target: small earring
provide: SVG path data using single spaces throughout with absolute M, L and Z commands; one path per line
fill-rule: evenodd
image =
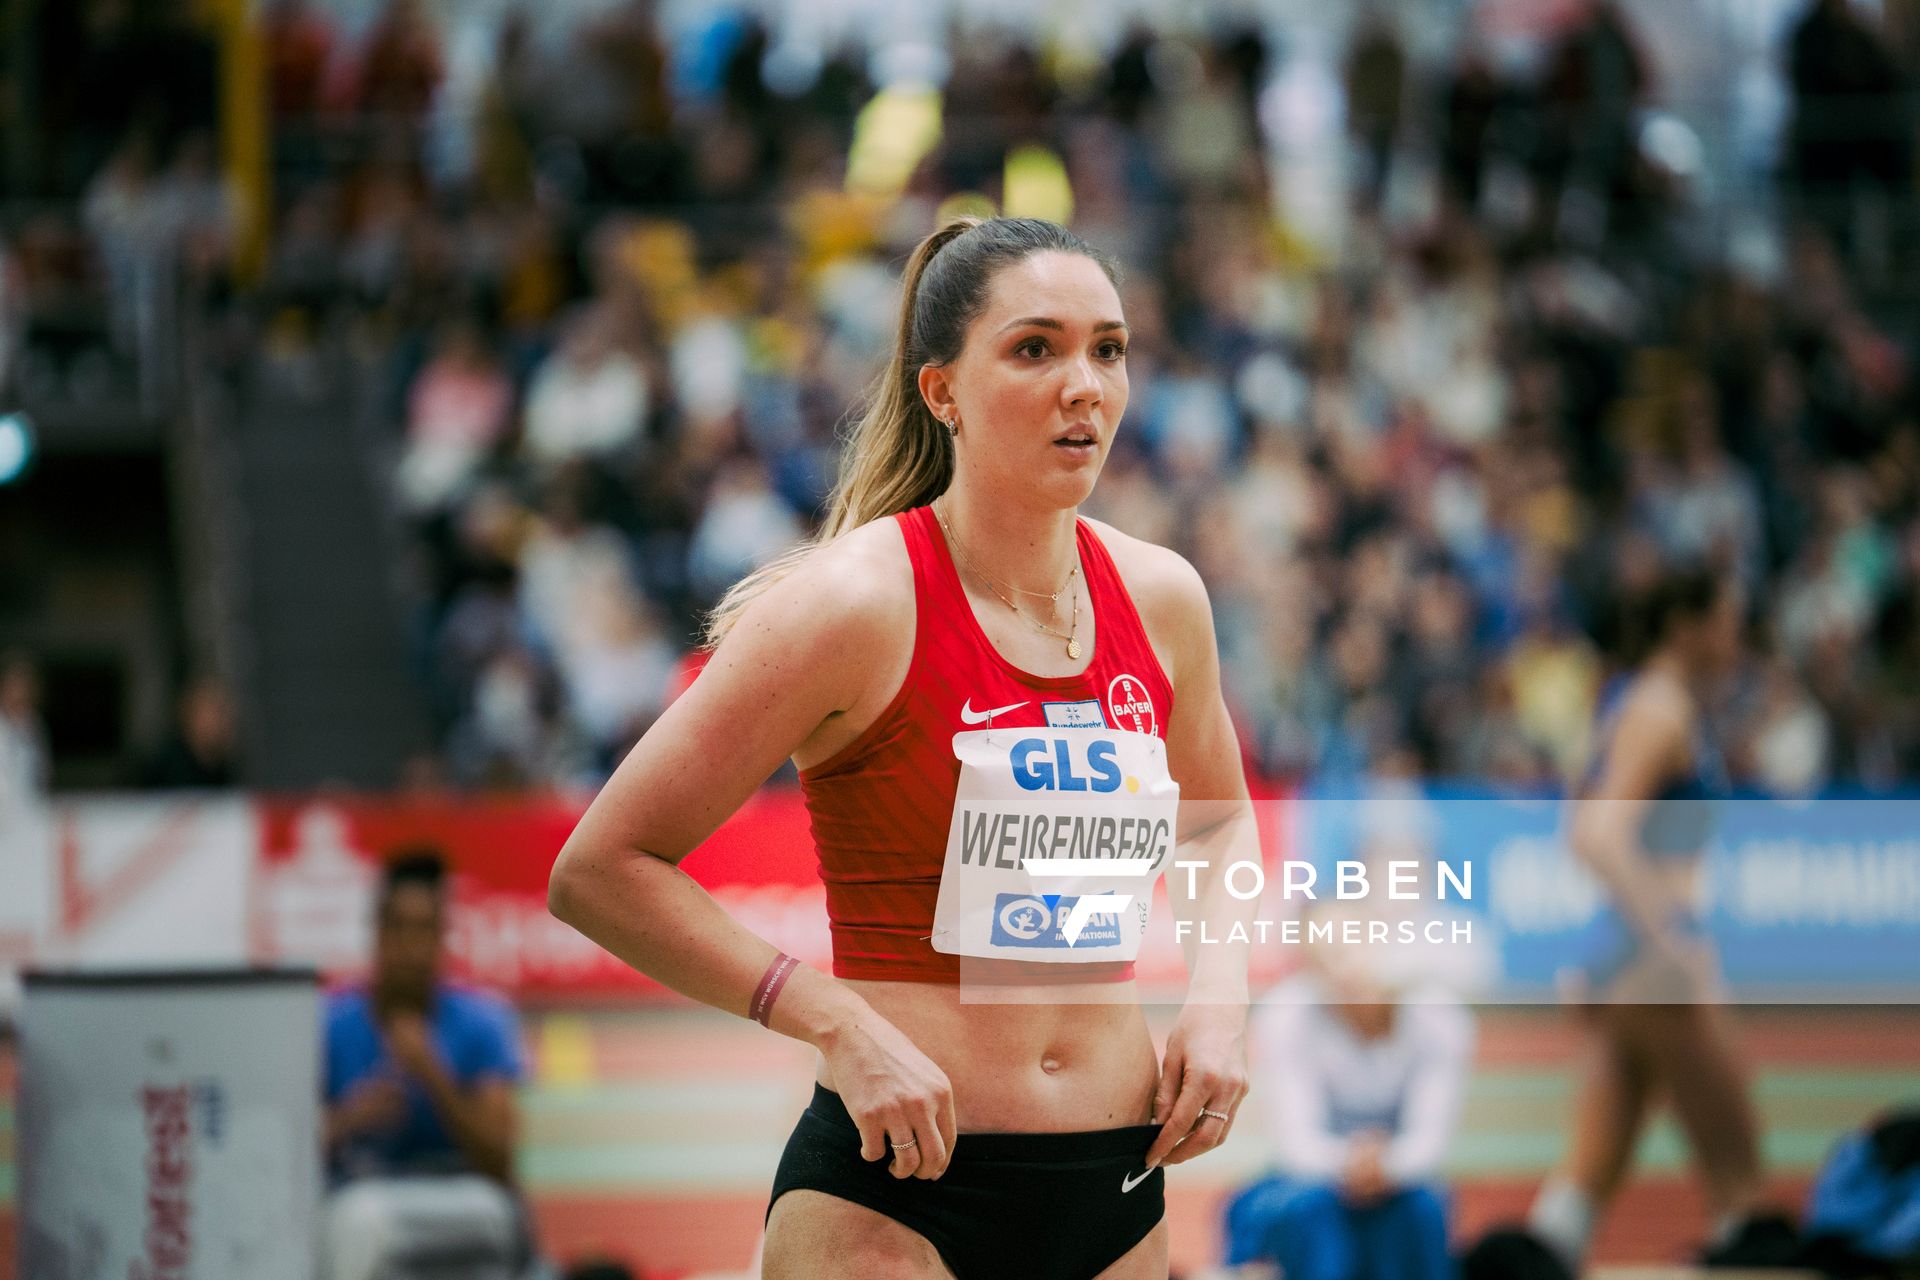
M 943 420 L 951 437 L 957 438 L 960 428 L 959 416 L 957 412 L 950 417 Z

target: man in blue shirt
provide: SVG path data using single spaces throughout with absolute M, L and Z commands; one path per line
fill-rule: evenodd
M 448 984 L 440 977 L 448 891 L 439 855 L 422 851 L 397 856 L 385 869 L 376 903 L 374 964 L 369 983 L 332 994 L 325 1013 L 326 1153 L 333 1187 L 326 1210 L 325 1244 L 327 1280 L 365 1280 L 457 1265 L 473 1277 L 511 1277 L 525 1263 L 526 1239 L 519 1203 L 510 1190 L 517 1121 L 514 1090 L 524 1073 L 517 1019 L 498 996 Z

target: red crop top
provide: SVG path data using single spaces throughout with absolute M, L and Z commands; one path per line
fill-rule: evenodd
M 1046 704 L 1078 704 L 1068 715 L 1101 717 L 1094 723 L 1164 738 L 1173 693 L 1134 606 L 1105 548 L 1085 520 L 1078 522 L 1078 550 L 1096 621 L 1093 660 L 1077 677 L 1040 677 L 1022 671 L 998 653 L 977 623 L 933 511 L 925 506 L 896 515 L 912 562 L 917 606 L 913 657 L 902 687 L 871 727 L 845 749 L 800 776 L 827 898 L 836 977 L 950 983 L 960 980 L 960 956 L 934 951 L 930 938 L 960 767 L 951 744 L 955 733 L 984 726 L 990 710 L 996 726 L 1016 728 L 1048 725 Z M 1132 964 L 1100 965 L 1114 981 L 1132 977 Z

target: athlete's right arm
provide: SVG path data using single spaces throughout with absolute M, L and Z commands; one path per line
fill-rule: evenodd
M 677 864 L 741 806 L 790 755 L 846 732 L 841 722 L 849 708 L 873 706 L 880 655 L 896 650 L 913 625 L 913 595 L 903 549 L 864 531 L 822 549 L 759 597 L 740 618 L 697 679 L 635 745 L 581 819 L 559 855 L 549 881 L 551 912 L 648 977 L 707 1005 L 742 1015 L 778 950 L 734 919 Z M 945 1074 L 850 987 L 806 965 L 791 975 L 770 1012 L 771 1029 L 815 1045 L 830 1059 L 847 1105 L 866 1137 L 869 1159 L 882 1153 L 888 1133 L 901 1142 L 910 1131 L 918 1143 L 894 1163 L 895 1174 L 944 1172 L 953 1133 L 951 1095 Z
M 870 654 L 885 643 L 890 610 L 885 588 L 852 571 L 837 546 L 828 546 L 765 591 L 744 613 L 686 692 L 676 699 L 626 756 L 585 813 L 561 851 L 550 878 L 549 903 L 552 912 L 649 977 L 706 1004 L 743 1014 L 765 967 L 779 954 L 731 919 L 677 864 L 740 807 L 790 755 L 859 699 L 871 668 Z M 838 1013 L 840 997 L 795 975 L 776 1004 L 776 1026 L 808 1040 Z
M 1643 682 L 1623 704 L 1599 777 L 1585 795 L 1574 803 L 1569 833 L 1572 851 L 1604 884 L 1635 931 L 1648 943 L 1661 944 L 1670 940 L 1674 903 L 1659 882 L 1639 839 L 1640 827 L 1654 798 L 1684 760 L 1688 733 L 1688 711 L 1682 697 L 1667 687 Z

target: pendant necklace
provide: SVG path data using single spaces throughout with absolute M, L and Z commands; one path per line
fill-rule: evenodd
M 939 510 L 934 507 L 934 514 L 949 542 L 959 554 L 962 562 L 988 585 L 999 599 L 1037 631 L 1065 642 L 1065 654 L 1071 660 L 1079 660 L 1083 651 L 1077 636 L 1079 607 L 1078 592 L 1071 595 L 1071 620 L 1068 632 L 1062 633 L 1046 625 L 1022 608 L 1007 592 L 1012 591 L 1049 600 L 1057 611 L 1059 595 L 1069 590 L 1080 570 L 1077 560 L 1060 588 L 1051 593 L 1029 591 L 1001 583 L 985 573 L 973 562 Z

